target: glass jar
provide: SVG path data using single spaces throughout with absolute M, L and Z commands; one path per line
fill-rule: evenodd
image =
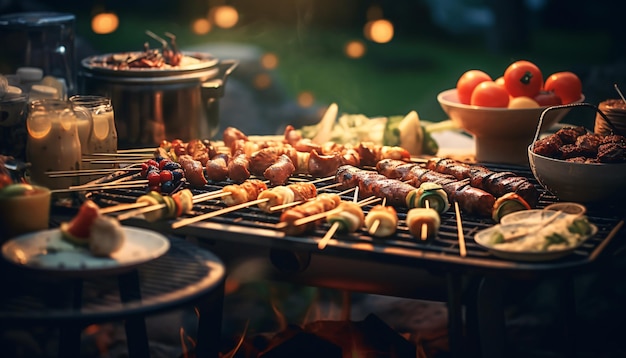
M 94 154 L 101 153 L 117 153 L 118 138 L 115 124 L 114 111 L 110 98 L 104 96 L 92 95 L 73 95 L 69 100 L 74 109 L 83 109 L 89 112 L 89 116 L 82 115 L 82 111 L 77 112 L 78 116 L 78 131 L 82 149 L 83 159 L 83 169 L 102 169 L 117 168 L 116 164 L 110 164 L 90 163 L 89 159 L 95 160 L 112 159 L 114 158 L 95 157 Z M 94 176 L 82 176 L 80 182 L 84 183 L 102 176 L 101 174 Z
M 63 189 L 78 184 L 77 176 L 50 177 L 48 171 L 76 171 L 81 169 L 81 145 L 78 132 L 76 112 L 81 110 L 75 110 L 68 101 L 49 99 L 43 99 L 30 102 L 28 117 L 26 122 L 28 134 L 27 143 L 27 160 L 32 164 L 29 169 L 30 181 L 35 184 L 47 187 L 51 189 Z
M 594 133 L 603 135 L 616 134 L 626 136 L 626 103 L 620 99 L 609 99 L 600 103 L 598 107 L 599 110 L 606 115 L 610 122 L 610 125 L 600 114 L 596 114 L 594 129 Z

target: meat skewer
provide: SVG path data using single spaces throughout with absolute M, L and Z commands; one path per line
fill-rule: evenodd
M 531 207 L 535 207 L 538 201 L 539 193 L 536 187 L 526 178 L 509 171 L 501 172 L 495 172 L 483 166 L 467 164 L 450 158 L 437 158 L 435 159 L 429 159 L 426 163 L 426 168 L 440 173 L 452 175 L 458 180 L 470 179 L 470 185 L 484 190 L 490 193 L 496 197 L 500 197 L 508 193 L 512 192 L 517 194 L 525 200 Z
M 423 183 L 428 182 L 439 184 L 447 194 L 451 201 L 457 201 L 462 209 L 467 213 L 490 217 L 492 214 L 493 207 L 496 199 L 493 195 L 481 189 L 477 188 L 471 186 L 469 179 L 457 180 L 454 176 L 440 173 L 427 169 L 421 167 L 417 164 L 385 159 L 381 161 L 377 164 L 377 171 L 387 177 L 401 179 L 399 180 L 410 182 L 413 186 L 418 187 Z
M 327 245 L 330 240 L 337 231 L 350 232 L 354 232 L 364 225 L 364 214 L 361 206 L 366 204 L 360 204 L 357 202 L 358 198 L 358 187 L 354 194 L 353 202 L 341 202 L 337 208 L 328 213 L 326 217 L 327 222 L 332 225 L 322 239 L 318 243 L 318 249 L 323 250 Z
M 373 196 L 381 198 L 386 198 L 388 204 L 395 206 L 407 206 L 406 199 L 411 192 L 417 189 L 413 186 L 396 179 L 390 179 L 379 173 L 372 171 L 360 169 L 350 165 L 344 165 L 337 170 L 336 181 L 343 184 L 346 187 L 358 187 L 362 196 Z
M 299 205 L 283 212 L 280 218 L 281 223 L 276 226 L 288 235 L 300 235 L 309 230 L 313 229 L 322 218 L 323 220 L 323 216 L 319 218 L 315 217 L 316 220 L 308 220 L 309 218 L 329 211 L 336 208 L 341 202 L 341 197 L 337 194 L 320 193 L 316 198 Z M 308 219 L 303 223 L 297 221 L 303 219 Z

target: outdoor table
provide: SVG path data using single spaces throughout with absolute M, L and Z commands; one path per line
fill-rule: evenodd
M 82 329 L 91 324 L 118 321 L 125 321 L 129 357 L 146 357 L 150 356 L 145 323 L 145 316 L 195 305 L 199 313 L 198 336 L 196 351 L 198 357 L 218 357 L 221 328 L 224 291 L 225 268 L 221 260 L 210 252 L 180 239 L 169 237 L 171 245 L 167 253 L 159 258 L 145 263 L 126 272 L 92 277 L 48 277 L 45 273 L 14 266 L 4 261 L 0 266 L 3 272 L 0 284 L 3 288 L 0 294 L 0 331 L 20 327 L 25 328 L 37 326 L 55 327 L 60 329 L 59 344 L 59 357 L 80 357 L 80 337 Z

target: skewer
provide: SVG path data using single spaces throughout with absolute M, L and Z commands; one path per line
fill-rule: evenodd
M 103 169 L 88 169 L 69 171 L 52 171 L 44 172 L 51 178 L 65 177 L 80 176 L 88 176 L 102 174 L 106 174 L 123 170 L 126 171 L 141 171 L 141 168 L 105 168 Z
M 230 212 L 251 206 L 256 205 L 263 202 L 268 201 L 268 199 L 259 199 L 251 201 L 218 210 L 201 215 L 177 221 L 172 224 L 172 229 L 176 229 L 186 225 L 190 224 L 224 214 Z
M 148 180 L 145 180 L 141 179 L 143 180 L 123 181 L 116 181 L 104 183 L 90 183 L 79 185 L 74 186 L 70 186 L 69 189 L 88 189 L 104 187 L 108 187 L 118 185 L 122 186 L 135 185 L 141 184 L 144 185 L 148 183 Z
M 137 158 L 133 160 L 125 159 L 126 160 L 119 159 L 121 160 L 111 160 L 93 159 L 83 158 L 82 161 L 84 162 L 88 162 L 91 164 L 139 164 L 145 161 L 145 158 Z
M 296 202 L 287 203 L 279 205 L 274 206 L 268 209 L 272 212 L 278 211 L 289 207 L 298 205 L 303 203 L 306 201 L 294 201 Z M 333 188 L 342 185 L 341 183 L 334 183 L 336 184 L 331 184 L 327 186 L 321 187 L 317 189 L 318 191 Z M 352 188 L 348 190 L 340 193 L 337 195 L 341 195 L 351 191 L 355 189 L 353 188 Z M 329 178 L 325 178 L 326 181 Z M 334 177 L 329 177 L 332 178 Z
M 370 235 L 374 235 L 374 234 L 378 228 L 378 227 L 380 224 L 380 219 L 378 219 L 374 221 L 374 222 L 368 231 L 368 232 Z M 385 206 L 386 204 L 386 198 L 384 198 L 382 202 L 382 206 Z
M 138 187 L 145 187 L 145 184 L 132 184 L 130 185 L 112 185 L 108 186 L 86 187 L 78 187 L 63 189 L 55 189 L 51 190 L 51 193 L 67 193 L 72 192 L 85 191 L 91 189 L 101 190 L 112 189 L 124 189 Z
M 147 202 L 137 202 L 131 203 L 120 204 L 100 209 L 100 213 L 105 214 L 122 211 L 146 207 L 149 205 Z M 225 193 L 220 190 L 220 191 L 209 192 L 201 194 L 195 195 L 192 199 L 193 204 L 230 195 L 230 193 Z M 150 205 L 150 210 L 133 211 L 117 216 L 118 220 L 124 220 L 131 217 L 147 212 L 161 209 L 165 207 L 165 204 Z M 121 215 L 122 219 L 119 219 Z
M 93 156 L 96 157 L 100 156 L 107 157 L 127 157 L 148 158 L 153 157 L 152 154 L 148 153 L 143 154 L 129 153 L 121 153 L 117 152 L 119 153 L 83 153 L 82 155 L 85 157 Z
M 465 257 L 467 253 L 466 250 L 465 242 L 461 219 L 459 205 L 457 201 L 454 202 L 455 207 L 455 211 L 457 224 L 458 237 L 460 254 L 461 257 Z
M 338 222 L 334 222 L 324 236 L 318 243 L 318 248 L 319 250 L 323 250 L 327 245 L 330 240 L 339 228 L 340 227 L 340 223 Z M 357 204 L 358 198 L 358 187 L 355 187 L 355 190 L 353 198 L 353 202 Z M 325 216 L 328 216 L 328 212 L 327 215 Z
M 118 149 L 117 151 L 118 155 L 120 153 L 130 153 L 141 152 L 141 153 L 145 152 L 149 152 L 151 153 L 155 151 L 155 148 L 137 148 L 135 149 Z
M 422 224 L 421 233 L 421 239 L 422 241 L 426 241 L 428 237 L 428 225 L 425 223 Z M 430 208 L 430 205 L 428 200 L 425 200 L 425 206 L 427 209 Z

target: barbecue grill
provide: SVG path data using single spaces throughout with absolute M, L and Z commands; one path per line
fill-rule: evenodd
M 219 215 L 203 222 L 194 223 L 175 230 L 171 228 L 171 221 L 149 223 L 142 219 L 131 219 L 124 223 L 149 228 L 170 234 L 193 237 L 201 243 L 212 246 L 233 245 L 244 252 L 244 244 L 299 253 L 319 254 L 398 265 L 415 266 L 421 265 L 429 269 L 458 270 L 485 273 L 506 271 L 510 274 L 527 275 L 531 272 L 574 269 L 594 262 L 606 249 L 621 227 L 622 213 L 616 205 L 588 206 L 588 217 L 599 229 L 597 234 L 590 238 L 572 254 L 558 260 L 546 262 L 519 262 L 500 259 L 473 242 L 473 236 L 476 232 L 494 225 L 492 219 L 462 214 L 463 230 L 466 241 L 467 257 L 460 257 L 458 234 L 454 210 L 450 209 L 441 215 L 441 225 L 437 239 L 424 241 L 411 235 L 404 224 L 407 208 L 397 208 L 400 223 L 396 234 L 386 238 L 371 237 L 364 228 L 348 234 L 336 233 L 332 242 L 323 250 L 318 250 L 317 244 L 331 227 L 325 222 L 304 236 L 289 236 L 276 229 L 279 219 L 279 213 L 269 214 L 254 206 Z M 93 191 L 85 196 L 103 207 L 123 203 L 135 202 L 137 198 L 145 193 L 145 189 L 109 189 L 105 191 Z M 495 171 L 512 171 L 527 178 L 538 187 L 541 192 L 538 209 L 558 201 L 550 193 L 540 188 L 528 168 L 512 166 L 498 166 L 482 164 Z M 334 183 L 331 178 L 327 181 L 315 180 L 319 192 L 340 194 L 345 201 L 352 201 L 354 194 L 341 188 L 324 188 Z M 221 209 L 225 207 L 219 198 L 195 204 L 191 215 L 197 215 Z M 295 255 L 291 265 L 287 262 L 276 261 L 282 271 L 306 271 L 308 259 Z M 217 191 L 231 182 L 208 183 L 202 190 L 194 189 L 194 194 Z M 131 173 L 120 172 L 104 178 L 99 181 L 119 180 L 124 176 L 131 178 Z M 293 176 L 287 184 L 317 179 L 306 176 Z M 365 213 L 379 201 L 362 207 Z M 273 259 L 279 259 L 281 255 L 275 255 Z
M 571 274 L 584 271 L 600 262 L 599 258 L 609 255 L 618 235 L 623 236 L 622 223 L 623 213 L 617 203 L 587 207 L 587 215 L 590 221 L 598 227 L 598 232 L 572 253 L 560 259 L 542 262 L 511 261 L 496 257 L 472 240 L 475 233 L 494 224 L 491 218 L 472 216 L 461 213 L 467 254 L 461 258 L 455 212 L 451 209 L 441 215 L 441 225 L 437 238 L 425 242 L 412 236 L 404 223 L 408 209 L 398 207 L 399 225 L 396 235 L 385 238 L 372 237 L 363 229 L 348 234 L 336 233 L 325 249 L 320 250 L 317 245 L 331 227 L 325 222 L 303 236 L 289 236 L 276 229 L 280 214 L 267 214 L 255 206 L 234 211 L 175 229 L 171 228 L 171 221 L 148 222 L 140 218 L 128 219 L 125 224 L 147 228 L 189 239 L 217 254 L 224 262 L 230 273 L 239 265 L 254 260 L 262 265 L 256 273 L 266 279 L 277 279 L 300 284 L 392 296 L 435 300 L 448 302 L 451 346 L 458 347 L 462 337 L 463 314 L 461 299 L 468 286 L 466 277 L 491 277 L 497 279 L 530 279 L 554 276 L 569 278 Z M 103 206 L 135 202 L 146 190 L 125 189 L 86 192 L 86 197 Z M 481 164 L 495 171 L 511 171 L 530 180 L 541 191 L 538 207 L 542 208 L 557 201 L 555 197 L 541 188 L 534 178 L 529 168 L 505 165 Z M 337 187 L 329 188 L 334 180 L 316 181 L 318 192 L 341 194 L 343 200 L 352 201 L 354 194 Z M 218 199 L 194 204 L 192 216 L 221 209 L 226 206 Z M 137 174 L 121 171 L 101 179 L 101 182 L 134 178 Z M 230 182 L 210 183 L 201 190 L 193 189 L 194 194 L 219 190 Z M 317 179 L 306 176 L 293 176 L 287 184 Z M 366 214 L 376 203 L 362 207 Z M 503 332 L 489 332 L 491 341 L 498 334 Z

